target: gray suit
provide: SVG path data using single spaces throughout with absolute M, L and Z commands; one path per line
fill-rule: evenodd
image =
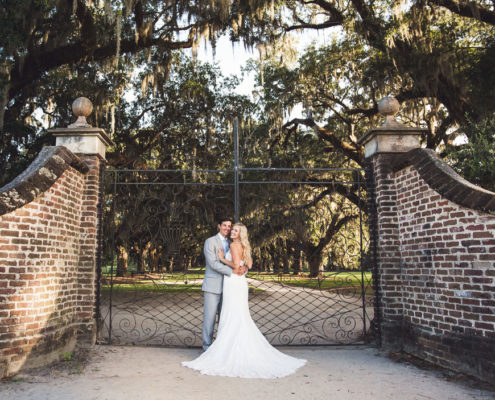
M 216 316 L 220 310 L 221 304 L 223 284 L 223 279 L 224 275 L 230 276 L 232 273 L 232 268 L 222 263 L 219 259 L 217 252 L 218 249 L 224 249 L 224 243 L 221 239 L 221 235 L 218 234 L 207 239 L 204 245 L 204 252 L 206 263 L 206 268 L 202 286 L 204 294 L 203 329 L 202 335 L 203 343 L 203 349 L 206 350 L 212 343 L 213 332 Z

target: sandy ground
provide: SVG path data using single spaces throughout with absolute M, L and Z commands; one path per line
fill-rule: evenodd
M 199 354 L 199 350 L 191 349 L 135 347 L 96 346 L 83 366 L 77 359 L 61 363 L 54 367 L 32 370 L 0 383 L 0 399 L 64 400 L 73 399 L 135 399 L 139 400 L 168 399 L 210 399 L 214 400 L 235 399 L 305 399 L 328 399 L 337 400 L 344 399 L 443 400 L 495 399 L 495 392 L 466 380 L 434 370 L 421 369 L 407 362 L 397 362 L 385 357 L 374 348 L 354 347 L 279 348 L 285 353 L 308 360 L 308 364 L 289 377 L 271 380 L 228 378 L 205 376 L 194 371 L 180 366 L 180 361 L 192 359 Z

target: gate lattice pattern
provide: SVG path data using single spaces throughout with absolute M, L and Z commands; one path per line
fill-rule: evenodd
M 370 259 L 367 255 L 369 242 L 365 213 L 363 170 L 323 169 L 246 169 L 240 170 L 239 189 L 241 220 L 248 228 L 253 249 L 254 266 L 248 275 L 251 315 L 263 334 L 273 345 L 316 345 L 365 343 L 372 340 L 373 295 Z M 201 288 L 204 265 L 202 250 L 204 240 L 216 233 L 216 217 L 234 215 L 234 171 L 152 170 L 108 170 L 105 175 L 106 188 L 102 262 L 100 285 L 100 321 L 99 340 L 106 343 L 172 346 L 201 346 L 201 335 L 203 295 Z

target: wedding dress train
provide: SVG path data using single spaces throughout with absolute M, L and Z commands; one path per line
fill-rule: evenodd
M 249 309 L 248 300 L 248 285 L 245 277 L 233 274 L 229 277 L 224 277 L 222 307 L 216 340 L 212 344 L 207 350 L 194 360 L 182 363 L 182 365 L 193 369 L 207 375 L 249 378 L 263 378 L 267 379 L 283 377 L 291 374 L 306 363 L 306 360 L 294 358 L 283 353 L 271 346 L 252 320 Z

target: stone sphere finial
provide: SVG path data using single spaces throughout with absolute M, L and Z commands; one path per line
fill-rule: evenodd
M 385 121 L 384 126 L 389 125 L 400 125 L 395 119 L 395 115 L 399 112 L 400 104 L 396 98 L 391 96 L 387 96 L 383 98 L 378 102 L 378 109 L 379 113 L 385 117 Z
M 92 127 L 86 122 L 86 117 L 90 115 L 93 109 L 93 105 L 89 99 L 85 97 L 76 98 L 72 104 L 72 110 L 77 119 L 74 123 L 68 126 L 69 128 Z

